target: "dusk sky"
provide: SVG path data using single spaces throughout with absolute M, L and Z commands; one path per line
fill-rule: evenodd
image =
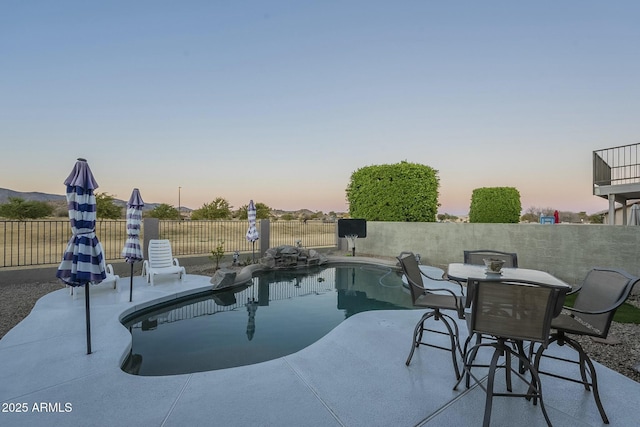
M 427 165 L 439 171 L 441 213 L 467 214 L 473 189 L 488 186 L 514 186 L 520 191 L 523 211 L 532 206 L 591 214 L 608 208 L 607 201 L 592 195 L 592 152 L 598 149 L 640 142 L 640 2 L 634 1 L 333 1 L 64 1 L 4 0 L 0 6 L 0 188 L 64 194 L 64 181 L 78 157 L 86 158 L 102 191 L 126 201 L 136 186 L 147 203 L 179 204 L 195 209 L 222 196 L 236 209 L 252 200 L 283 210 L 348 211 L 345 193 L 351 174 L 360 167 L 406 161 Z

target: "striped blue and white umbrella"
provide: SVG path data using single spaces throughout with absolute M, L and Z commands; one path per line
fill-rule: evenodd
M 143 251 L 140 242 L 140 233 L 142 217 L 142 211 L 144 204 L 138 189 L 134 188 L 127 205 L 126 219 L 127 237 L 124 247 L 121 254 L 125 261 L 131 265 L 130 284 L 130 303 L 132 300 L 133 266 L 135 262 L 144 260 Z
M 98 283 L 106 278 L 105 268 L 102 247 L 95 233 L 96 221 L 96 200 L 94 191 L 98 186 L 86 160 L 79 158 L 70 174 L 64 182 L 66 186 L 66 195 L 72 236 L 63 255 L 63 259 L 58 268 L 56 276 L 68 285 L 75 286 L 85 286 L 86 323 L 87 333 L 87 354 L 91 354 L 90 311 L 89 283 Z
M 246 236 L 247 241 L 251 242 L 253 246 L 253 260 L 255 263 L 255 243 L 259 238 L 259 234 L 256 227 L 256 208 L 252 199 L 248 206 L 247 210 L 249 226 Z

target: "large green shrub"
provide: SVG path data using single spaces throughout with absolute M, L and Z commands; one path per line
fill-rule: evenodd
M 473 190 L 469 215 L 469 221 L 472 223 L 518 223 L 520 218 L 521 208 L 520 193 L 515 187 L 484 187 Z
M 431 222 L 435 222 L 438 205 L 438 197 L 439 179 L 437 175 L 437 170 L 425 165 L 403 161 L 397 164 L 367 166 L 353 172 L 346 193 L 349 204 L 349 213 L 352 218 L 360 218 L 373 221 Z
M 145 217 L 156 218 L 162 220 L 180 220 L 181 218 L 180 212 L 176 208 L 171 205 L 163 203 L 157 206 L 146 214 Z
M 11 219 L 23 220 L 26 219 L 35 219 L 50 216 L 53 212 L 53 207 L 45 202 L 35 201 L 25 201 L 24 199 L 15 197 L 10 197 L 8 203 L 0 204 L 0 217 Z
M 266 204 L 259 202 L 255 202 L 256 214 L 256 219 L 269 219 L 271 215 L 271 208 Z M 238 219 L 243 220 L 248 220 L 248 205 L 244 205 L 238 209 Z
M 96 214 L 97 218 L 102 219 L 119 219 L 123 218 L 123 209 L 114 203 L 114 196 L 107 193 L 96 193 L 95 197 L 96 199 Z
M 191 220 L 204 220 L 227 219 L 231 218 L 231 207 L 228 201 L 224 198 L 218 197 L 210 203 L 204 203 L 202 207 L 193 211 L 191 215 Z

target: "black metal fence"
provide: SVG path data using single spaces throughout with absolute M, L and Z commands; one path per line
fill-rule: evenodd
M 27 221 L 0 221 L 0 268 L 37 265 L 56 264 L 60 262 L 63 253 L 71 236 L 71 232 L 68 220 L 32 220 Z M 171 239 L 174 256 L 208 254 L 222 244 L 225 253 L 242 252 L 251 252 L 255 248 L 245 237 L 248 227 L 246 221 L 159 221 L 159 238 Z M 268 222 L 269 246 L 277 246 L 285 244 L 295 245 L 299 240 L 304 247 L 337 247 L 336 223 L 319 221 L 280 221 Z M 106 261 L 121 259 L 121 252 L 126 240 L 126 220 L 98 220 L 96 224 L 96 233 L 103 247 Z M 261 230 L 261 221 L 256 225 L 261 236 L 265 230 Z M 144 227 L 141 228 L 141 242 L 144 237 Z M 255 250 L 259 247 L 256 241 Z

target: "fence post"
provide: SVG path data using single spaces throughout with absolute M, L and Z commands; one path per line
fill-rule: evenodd
M 143 233 L 144 239 L 143 246 L 143 253 L 147 258 L 147 252 L 150 239 L 159 239 L 159 219 L 155 218 L 144 218 L 143 223 Z
M 260 247 L 259 258 L 262 258 L 270 246 L 270 220 L 266 219 L 260 219 L 260 237 L 259 241 L 260 243 Z

